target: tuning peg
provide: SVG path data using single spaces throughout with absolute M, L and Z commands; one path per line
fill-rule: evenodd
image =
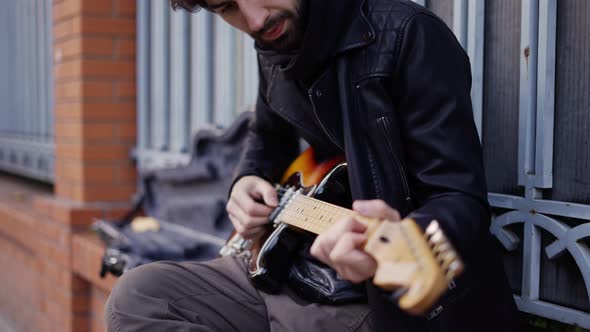
M 445 272 L 447 279 L 451 279 L 462 273 L 464 266 L 460 258 L 454 248 L 449 242 L 439 224 L 437 220 L 433 220 L 425 230 L 425 234 L 428 242 L 432 249 L 435 256 L 441 267 Z
M 438 222 L 437 220 L 432 220 L 428 227 L 426 229 L 425 233 L 429 236 L 431 236 L 441 230 Z
M 428 238 L 428 240 L 432 247 L 438 246 L 446 242 L 446 238 L 440 229 L 439 229 Z
M 442 254 L 438 256 L 438 259 L 443 269 L 448 269 L 452 263 L 456 261 L 458 258 L 457 254 L 453 251 L 449 251 Z
M 445 261 L 448 255 L 452 255 L 457 256 L 454 249 L 450 243 L 445 239 L 445 241 L 439 244 L 435 244 L 433 248 L 432 249 L 434 254 L 438 257 L 445 258 Z
M 453 250 L 452 246 L 447 241 L 438 245 L 433 248 L 434 253 L 437 255 Z
M 453 278 L 454 277 L 462 273 L 464 269 L 464 266 L 461 260 L 457 259 L 454 260 L 454 261 L 449 264 L 448 269 L 450 275 L 451 273 Z

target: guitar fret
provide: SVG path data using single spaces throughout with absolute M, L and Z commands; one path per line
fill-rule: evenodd
M 353 212 L 347 209 L 309 197 L 297 194 L 293 196 L 287 203 L 282 213 L 278 216 L 279 220 L 311 232 L 318 234 L 322 232 L 336 221 L 348 216 L 354 216 Z

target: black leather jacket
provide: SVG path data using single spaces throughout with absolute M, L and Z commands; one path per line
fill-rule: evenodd
M 260 57 L 260 88 L 255 119 L 252 123 L 247 147 L 238 171 L 238 176 L 253 174 L 274 180 L 298 152 L 297 134 L 320 141 L 328 137 L 330 142 L 344 151 L 349 167 L 349 176 L 353 199 L 382 199 L 405 215 L 413 216 L 423 228 L 433 219 L 438 220 L 466 263 L 466 271 L 456 282 L 457 286 L 441 299 L 442 311 L 430 320 L 411 317 L 397 310 L 369 286 L 370 301 L 375 312 L 374 317 L 379 329 L 393 331 L 512 331 L 516 329 L 516 309 L 494 241 L 489 232 L 490 216 L 480 142 L 474 124 L 470 97 L 471 79 L 469 59 L 451 32 L 439 18 L 409 1 L 387 0 L 360 0 L 358 13 L 353 15 L 344 37 L 339 44 L 337 55 L 306 93 L 295 83 L 286 79 L 276 66 Z M 309 107 L 311 101 L 311 112 L 300 111 Z

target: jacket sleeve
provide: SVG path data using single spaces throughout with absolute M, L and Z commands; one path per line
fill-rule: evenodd
M 490 217 L 481 146 L 474 122 L 470 95 L 471 79 L 469 59 L 451 31 L 438 18 L 421 12 L 408 20 L 400 48 L 400 56 L 396 71 L 398 78 L 394 84 L 394 93 L 400 95 L 399 112 L 402 123 L 402 132 L 406 155 L 406 165 L 412 190 L 412 196 L 415 210 L 408 215 L 424 228 L 434 219 L 438 220 L 445 233 L 463 256 L 471 253 L 488 230 Z
M 265 179 L 270 182 L 273 183 L 279 180 L 282 173 L 293 160 L 299 151 L 299 141 L 295 128 L 275 113 L 270 107 L 267 101 L 266 94 L 268 82 L 264 74 L 263 65 L 259 62 L 259 91 L 255 109 L 255 113 L 250 122 L 243 153 L 236 169 L 233 184 L 240 178 L 247 175 L 255 175 Z

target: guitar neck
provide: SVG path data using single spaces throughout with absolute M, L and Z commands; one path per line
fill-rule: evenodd
M 378 222 L 378 220 L 364 217 L 351 210 L 310 197 L 298 194 L 293 196 L 277 217 L 280 221 L 315 234 L 320 234 L 334 223 L 343 218 L 352 217 L 368 226 Z

